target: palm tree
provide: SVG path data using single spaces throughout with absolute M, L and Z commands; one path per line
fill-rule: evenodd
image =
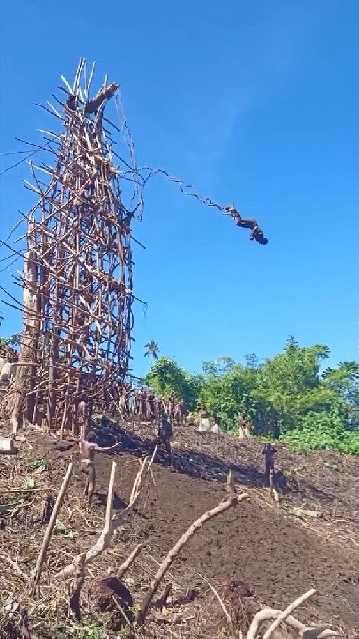
M 159 350 L 159 347 L 157 343 L 153 340 L 150 341 L 150 342 L 145 345 L 145 347 L 147 350 L 144 355 L 145 357 L 148 356 L 154 357 L 152 358 L 156 360 L 158 359 Z

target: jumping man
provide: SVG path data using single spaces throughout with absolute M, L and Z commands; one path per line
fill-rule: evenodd
M 268 243 L 268 239 L 264 237 L 263 232 L 260 228 L 257 222 L 254 218 L 242 218 L 239 213 L 236 209 L 233 204 L 224 209 L 230 213 L 237 226 L 248 229 L 252 231 L 250 235 L 250 240 L 256 240 L 260 244 L 265 245 Z

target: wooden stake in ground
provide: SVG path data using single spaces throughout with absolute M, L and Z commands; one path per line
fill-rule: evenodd
M 112 515 L 112 509 L 116 463 L 112 462 L 111 474 L 109 484 L 104 526 L 96 543 L 85 553 L 84 566 L 96 559 L 96 557 L 109 547 L 113 534 L 132 510 L 141 492 L 143 476 L 148 474 L 151 468 L 158 447 L 156 447 L 150 460 L 145 458 L 135 479 L 128 506 L 120 513 L 114 517 Z M 72 562 L 66 566 L 51 579 L 55 581 L 66 578 L 73 574 L 76 570 L 81 555 L 75 556 Z M 122 576 L 136 558 L 141 548 L 138 546 L 120 568 Z
M 163 579 L 165 574 L 178 554 L 185 545 L 202 526 L 208 521 L 244 500 L 248 499 L 249 495 L 245 493 L 237 495 L 234 488 L 233 479 L 231 473 L 228 477 L 227 484 L 230 496 L 227 500 L 222 502 L 214 508 L 204 513 L 195 521 L 189 527 L 177 542 L 170 550 L 161 564 L 147 592 L 142 601 L 141 607 L 137 614 L 136 619 L 138 625 L 143 625 L 152 600 L 157 591 L 160 584 Z
M 70 463 L 63 481 L 54 506 L 49 523 L 46 530 L 37 560 L 33 580 L 32 593 L 34 596 L 40 578 L 42 566 L 46 556 L 54 526 L 66 492 L 73 469 L 73 464 Z

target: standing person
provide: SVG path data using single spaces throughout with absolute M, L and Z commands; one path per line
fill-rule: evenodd
M 253 428 L 253 426 L 245 414 L 239 413 L 238 416 L 238 435 L 240 439 L 247 438 L 247 439 L 250 437 L 251 431 Z
M 238 413 L 238 435 L 239 439 L 242 439 L 246 437 L 246 432 L 245 428 L 246 424 L 246 420 L 244 414 L 240 413 Z
M 140 391 L 140 417 L 142 418 L 146 418 L 147 412 L 147 394 L 146 390 L 143 386 Z
M 121 391 L 121 393 L 119 399 L 119 411 L 121 419 L 124 420 L 126 416 L 126 392 L 124 388 Z
M 222 434 L 223 432 L 223 431 L 219 423 L 219 419 L 217 413 L 215 412 L 214 411 L 212 416 L 213 418 L 213 423 L 214 421 L 211 431 L 215 434 Z
M 173 393 L 171 393 L 168 398 L 167 401 L 167 411 L 169 419 L 172 420 L 174 415 L 175 403 L 175 399 Z
M 211 426 L 209 416 L 205 405 L 202 405 L 201 412 L 200 410 L 199 417 L 199 421 L 198 432 L 208 432 L 211 430 Z
M 265 456 L 265 473 L 266 479 L 269 486 L 271 484 L 270 479 L 271 474 L 274 475 L 274 456 L 277 452 L 277 449 L 275 448 L 273 443 L 266 443 L 264 447 L 262 452 Z
M 163 446 L 170 459 L 170 463 L 172 464 L 172 454 L 171 441 L 173 434 L 173 430 L 171 422 L 168 419 L 166 414 L 161 417 L 159 422 L 157 430 L 157 434 L 156 445 L 159 446 Z
M 184 421 L 184 412 L 185 412 L 184 408 L 184 404 L 183 400 L 182 400 L 175 403 L 174 410 L 174 419 L 177 423 L 178 424 L 182 424 Z
M 109 447 L 102 447 L 95 443 L 96 436 L 94 432 L 90 431 L 86 437 L 80 440 L 81 464 L 81 471 L 87 475 L 87 479 L 85 488 L 84 495 L 88 497 L 88 502 L 90 505 L 95 488 L 96 482 L 95 452 L 103 452 L 112 450 L 120 444 L 117 443 Z
M 147 398 L 147 418 L 152 419 L 155 417 L 155 397 L 154 392 L 150 391 Z

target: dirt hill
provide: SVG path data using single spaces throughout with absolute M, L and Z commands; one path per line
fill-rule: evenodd
M 196 432 L 194 427 L 185 426 L 175 429 L 173 468 L 169 467 L 163 455 L 159 453 L 138 503 L 109 549 L 90 566 L 82 597 L 85 624 L 90 614 L 108 622 L 108 616 L 94 615 L 94 598 L 98 581 L 111 568 L 114 573 L 138 542 L 144 542 L 144 548 L 124 580 L 136 601 L 140 601 L 162 558 L 192 521 L 223 499 L 227 473 L 231 470 L 239 487 L 249 493 L 250 498 L 201 528 L 174 562 L 164 581 L 173 583 L 173 592 L 167 607 L 161 611 L 155 608 L 150 612 L 149 637 L 219 637 L 226 620 L 210 585 L 222 593 L 244 584 L 256 606 L 267 605 L 282 609 L 312 586 L 319 592 L 298 611 L 297 617 L 306 624 L 332 624 L 347 637 L 359 638 L 359 458 L 326 451 L 298 455 L 279 445 L 277 486 L 279 504 L 273 500 L 264 486 L 262 445 L 256 440 L 241 442 L 230 436 Z M 141 457 L 151 450 L 152 424 L 127 423 L 110 427 L 99 436 L 105 444 L 121 436 L 122 446 L 117 454 L 99 454 L 97 459 L 98 477 L 97 491 L 92 508 L 88 509 L 82 499 L 84 480 L 80 473 L 78 445 L 74 443 L 65 451 L 57 450 L 55 438 L 31 428 L 23 432 L 17 455 L 0 457 L 1 577 L 0 618 L 4 637 L 22 637 L 20 627 L 27 629 L 27 637 L 101 637 L 94 628 L 81 629 L 78 623 L 66 619 L 67 601 L 65 584 L 55 590 L 48 585 L 48 577 L 70 562 L 73 556 L 93 546 L 103 525 L 108 483 L 112 458 L 117 462 L 114 508 L 120 511 L 126 506 Z M 34 567 L 45 529 L 39 519 L 47 492 L 39 490 L 50 487 L 56 496 L 70 460 L 74 461 L 74 472 L 49 549 L 47 567 L 42 576 L 40 601 L 33 603 L 23 584 Z M 194 600 L 184 605 L 178 601 L 189 589 Z M 30 490 L 26 494 L 5 492 L 25 487 Z M 307 516 L 304 511 L 318 511 L 322 517 Z M 31 620 L 26 622 L 26 610 Z

